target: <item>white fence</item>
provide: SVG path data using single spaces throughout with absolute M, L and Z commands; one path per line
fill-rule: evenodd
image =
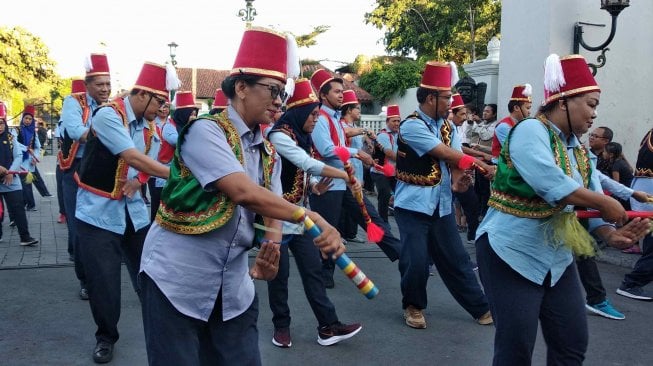
M 375 115 L 361 115 L 361 126 L 369 129 L 373 131 L 377 132 L 384 128 L 385 128 L 385 116 Z

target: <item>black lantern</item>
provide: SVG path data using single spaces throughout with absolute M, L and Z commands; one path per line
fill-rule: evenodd
M 176 48 L 178 47 L 178 43 L 177 45 L 174 41 L 170 43 L 169 42 L 168 46 L 170 50 L 169 53 L 171 60 L 171 64 L 174 66 L 172 67 L 176 67 L 177 63 L 176 59 L 175 61 L 176 53 Z
M 607 47 L 613 39 L 616 32 L 617 18 L 622 10 L 629 6 L 629 0 L 601 0 L 601 8 L 609 12 L 612 18 L 611 29 L 607 40 L 598 46 L 590 46 L 583 41 L 583 25 L 604 27 L 604 24 L 597 24 L 582 22 L 576 22 L 574 29 L 574 40 L 573 51 L 577 54 L 580 50 L 580 46 L 589 51 L 601 51 L 601 55 L 597 57 L 598 64 L 588 63 L 589 66 L 592 70 L 592 74 L 596 76 L 597 69 L 604 66 L 606 61 L 605 52 L 609 50 Z

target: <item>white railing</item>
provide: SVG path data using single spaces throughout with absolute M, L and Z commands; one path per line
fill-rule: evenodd
M 373 131 L 377 132 L 384 128 L 385 128 L 385 117 L 377 115 L 361 115 L 361 126 L 369 129 Z

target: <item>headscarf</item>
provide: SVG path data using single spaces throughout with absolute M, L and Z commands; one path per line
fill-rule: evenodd
M 23 114 L 21 118 L 20 129 L 20 143 L 27 147 L 28 150 L 34 147 L 34 141 L 36 121 L 32 115 L 32 123 L 28 126 L 24 124 L 24 119 L 27 114 Z M 29 151 L 23 151 L 23 160 L 28 160 L 30 155 Z
M 189 119 L 193 111 L 197 111 L 197 108 L 180 108 L 175 110 L 172 117 L 175 123 L 178 132 L 180 132 L 183 128 L 189 121 Z
M 295 107 L 288 110 L 284 113 L 274 125 L 270 131 L 270 133 L 278 131 L 283 131 L 292 132 L 299 146 L 307 152 L 310 152 L 312 144 L 311 135 L 302 130 L 310 114 L 320 103 L 311 103 L 306 105 Z

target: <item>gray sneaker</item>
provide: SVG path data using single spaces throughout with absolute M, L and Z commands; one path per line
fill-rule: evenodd
M 644 301 L 653 301 L 653 295 L 647 292 L 641 287 L 635 287 L 625 288 L 621 285 L 616 291 L 617 294 L 634 299 Z

